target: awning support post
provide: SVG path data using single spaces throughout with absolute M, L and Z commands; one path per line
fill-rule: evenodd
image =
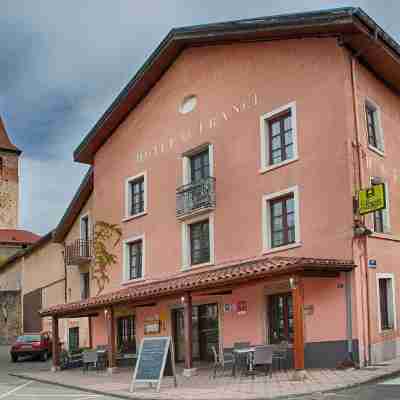
M 60 370 L 60 348 L 59 333 L 58 318 L 54 316 L 52 318 L 52 371 L 55 372 Z
M 107 345 L 108 353 L 107 351 L 108 361 L 108 372 L 112 373 L 115 369 L 116 365 L 115 360 L 116 347 L 115 340 L 115 330 L 114 315 L 114 311 L 112 307 L 107 307 L 105 310 L 105 315 L 107 331 Z
M 196 369 L 193 368 L 192 345 L 192 339 L 193 335 L 192 330 L 192 297 L 190 292 L 186 292 L 183 297 L 184 305 L 184 319 L 185 353 L 185 368 L 183 374 L 186 376 L 191 376 L 196 373 Z
M 304 340 L 304 310 L 303 287 L 303 283 L 300 277 L 296 277 L 293 279 L 292 292 L 294 321 L 293 319 L 294 329 L 294 361 L 295 373 L 293 379 L 297 380 L 301 380 L 305 379 L 305 371 L 304 373 L 305 366 L 304 353 L 305 349 Z

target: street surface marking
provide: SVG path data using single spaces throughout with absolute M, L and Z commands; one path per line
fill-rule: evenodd
M 400 377 L 392 379 L 382 382 L 380 382 L 379 385 L 400 385 Z
M 23 388 L 33 383 L 33 381 L 29 381 L 25 383 L 5 393 L 0 395 L 0 399 L 3 399 L 18 391 Z

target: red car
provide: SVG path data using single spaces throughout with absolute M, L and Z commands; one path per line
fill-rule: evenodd
M 40 357 L 41 361 L 47 361 L 47 360 L 51 354 L 52 347 L 50 337 L 46 331 L 45 333 L 31 333 L 22 335 L 18 337 L 16 341 L 12 346 L 10 352 L 12 362 L 17 362 L 19 357 L 26 356 Z

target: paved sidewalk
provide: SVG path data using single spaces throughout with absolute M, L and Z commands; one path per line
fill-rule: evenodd
M 153 399 L 202 399 L 207 400 L 218 399 L 270 399 L 278 397 L 288 397 L 314 393 L 328 392 L 346 388 L 386 377 L 400 372 L 400 358 L 365 369 L 338 370 L 316 369 L 307 371 L 308 377 L 305 381 L 299 382 L 291 380 L 293 371 L 283 372 L 275 372 L 272 377 L 258 376 L 254 379 L 246 377 L 234 379 L 228 376 L 211 379 L 209 370 L 200 370 L 196 377 L 188 378 L 178 375 L 178 387 L 174 388 L 172 378 L 168 377 L 163 379 L 160 393 L 156 393 L 154 388 L 150 388 L 145 385 L 139 385 L 135 394 L 129 393 L 129 385 L 133 371 L 126 369 L 121 369 L 110 375 L 93 371 L 83 374 L 81 370 L 71 370 L 54 373 L 50 371 L 13 374 L 27 379 L 56 384 L 100 394 L 115 396 L 126 398 Z

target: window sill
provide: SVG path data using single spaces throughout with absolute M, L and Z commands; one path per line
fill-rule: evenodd
M 382 157 L 385 157 L 385 155 L 384 151 L 381 150 L 369 144 L 368 143 L 368 148 L 372 151 L 378 155 Z
M 400 242 L 400 237 L 394 236 L 393 234 L 389 233 L 382 233 L 374 232 L 368 237 L 373 238 L 387 240 L 398 242 Z
M 125 216 L 122 220 L 122 222 L 127 222 L 134 219 L 139 218 L 143 216 L 147 215 L 147 211 L 143 211 L 143 212 L 133 215 L 129 216 Z
M 181 270 L 182 272 L 186 272 L 191 271 L 191 270 L 200 268 L 204 267 L 211 266 L 215 265 L 213 261 L 212 263 L 211 261 L 209 262 L 198 264 L 186 266 L 182 266 Z
M 284 251 L 291 249 L 300 247 L 302 246 L 302 242 L 298 242 L 287 245 L 281 246 L 280 247 L 263 249 L 262 253 L 263 255 L 273 253 Z
M 263 174 L 270 171 L 274 170 L 292 163 L 298 161 L 299 159 L 299 157 L 297 155 L 296 157 L 289 160 L 287 160 L 278 164 L 275 164 L 262 167 L 259 171 L 260 174 Z
M 124 286 L 133 284 L 137 283 L 141 283 L 145 281 L 147 279 L 143 277 L 141 278 L 134 279 L 123 281 L 122 280 L 121 285 Z

